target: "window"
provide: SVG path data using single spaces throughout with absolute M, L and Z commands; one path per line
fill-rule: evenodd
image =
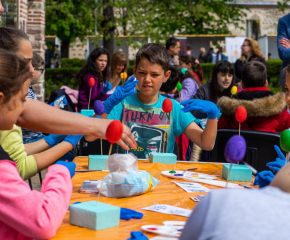
M 260 21 L 258 17 L 256 16 L 254 16 L 251 20 L 247 20 L 246 29 L 246 36 L 252 38 L 256 40 L 261 36 L 260 25 Z

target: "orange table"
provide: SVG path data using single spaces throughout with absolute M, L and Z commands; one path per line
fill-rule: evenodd
M 148 193 L 141 195 L 128 198 L 117 199 L 115 198 L 100 197 L 100 202 L 106 203 L 117 206 L 133 209 L 143 213 L 144 215 L 142 219 L 120 220 L 120 226 L 98 231 L 94 231 L 69 224 L 69 210 L 67 213 L 54 239 L 118 239 L 123 240 L 129 238 L 131 231 L 140 231 L 142 225 L 148 225 L 152 224 L 161 225 L 163 221 L 173 220 L 178 221 L 187 221 L 186 217 L 177 216 L 142 210 L 140 209 L 156 204 L 165 204 L 188 209 L 193 209 L 196 203 L 189 198 L 190 195 L 196 197 L 199 193 L 188 193 L 172 182 L 173 179 L 168 178 L 160 174 L 161 171 L 168 170 L 183 170 L 191 168 L 197 168 L 197 172 L 209 174 L 217 176 L 219 180 L 225 180 L 221 177 L 222 171 L 222 164 L 218 163 L 202 163 L 182 162 L 172 165 L 153 163 L 138 160 L 139 170 L 146 170 L 159 180 L 160 182 L 154 190 Z M 85 201 L 97 200 L 97 194 L 87 194 L 78 192 L 84 180 L 98 180 L 102 178 L 104 173 L 108 175 L 108 172 L 104 172 L 94 171 L 88 172 L 88 157 L 79 157 L 74 159 L 74 161 L 77 165 L 76 171 L 84 171 L 82 172 L 77 172 L 72 180 L 73 184 L 73 191 L 70 202 Z M 203 184 L 202 185 L 212 189 L 220 187 Z M 249 182 L 239 182 L 245 185 L 251 186 L 253 184 Z M 155 234 L 145 233 L 150 238 L 156 236 Z

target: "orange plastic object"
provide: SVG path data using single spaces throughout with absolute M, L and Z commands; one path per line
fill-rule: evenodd
M 53 239 L 63 240 L 64 239 L 110 239 L 119 240 L 129 239 L 131 231 L 141 231 L 141 226 L 146 225 L 163 225 L 162 221 L 187 221 L 186 217 L 177 216 L 142 210 L 142 208 L 156 204 L 165 204 L 188 209 L 193 209 L 197 204 L 188 197 L 190 196 L 197 197 L 197 195 L 207 193 L 187 193 L 171 181 L 182 181 L 175 179 L 170 179 L 160 174 L 161 171 L 168 170 L 183 170 L 197 168 L 196 172 L 209 174 L 217 176 L 219 180 L 225 180 L 221 177 L 222 171 L 222 164 L 216 163 L 203 163 L 181 162 L 171 165 L 155 163 L 150 163 L 138 160 L 139 170 L 145 170 L 160 181 L 160 182 L 154 190 L 145 194 L 128 198 L 123 198 L 119 199 L 113 198 L 108 198 L 101 195 L 100 202 L 122 207 L 133 209 L 144 214 L 142 219 L 121 220 L 118 227 L 95 231 L 69 224 L 69 210 L 67 213 L 60 227 L 57 231 L 56 235 Z M 88 172 L 88 157 L 76 157 L 73 161 L 77 164 L 76 173 L 72 179 L 73 185 L 73 192 L 71 197 L 70 204 L 79 201 L 83 202 L 97 199 L 97 194 L 87 194 L 78 192 L 84 180 L 100 180 L 103 176 L 104 172 L 100 172 L 96 171 Z M 250 182 L 234 182 L 253 187 Z M 143 233 L 150 238 L 158 235 L 145 232 Z M 211 185 L 201 184 L 211 189 L 219 188 Z
M 120 74 L 121 79 L 126 79 L 127 78 L 127 74 L 128 73 L 124 72 Z

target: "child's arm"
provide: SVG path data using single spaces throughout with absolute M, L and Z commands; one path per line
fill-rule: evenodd
M 182 105 L 186 105 L 186 107 L 180 110 L 184 112 L 189 112 L 193 110 L 198 110 L 207 114 L 208 118 L 208 120 L 205 129 L 203 130 L 198 127 L 196 123 L 192 122 L 192 123 L 188 125 L 184 132 L 186 136 L 198 145 L 203 149 L 209 151 L 213 149 L 215 142 L 217 131 L 217 117 L 220 111 L 216 104 L 212 102 L 204 100 L 196 99 L 191 99 L 181 103 Z
M 195 122 L 193 122 L 185 129 L 184 133 L 189 139 L 195 143 L 204 150 L 210 151 L 213 149 L 215 142 L 217 131 L 217 119 L 213 119 L 213 120 L 208 119 L 207 123 L 204 130 L 203 131 L 200 127 L 199 128 Z
M 43 152 L 36 154 L 33 155 L 35 159 L 37 166 L 38 172 L 51 165 L 70 150 L 75 147 L 75 146 L 79 140 L 84 136 L 80 135 L 68 135 L 62 142 L 51 148 Z
M 41 187 L 41 192 L 35 191 L 31 191 L 27 183 L 24 182 L 19 175 L 13 162 L 11 161 L 2 160 L 0 163 L 0 173 L 1 177 L 0 186 L 0 221 L 2 224 L 1 228 L 12 234 L 16 231 L 19 232 L 25 236 L 35 239 L 50 239 L 55 235 L 67 211 L 72 191 L 72 186 L 70 174 L 66 167 L 59 165 L 54 165 L 49 168 Z

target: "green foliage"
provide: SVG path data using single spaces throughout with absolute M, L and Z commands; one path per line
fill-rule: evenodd
M 71 58 L 62 58 L 61 61 L 61 67 L 64 68 L 80 68 L 85 64 L 85 60 L 83 59 L 73 58 L 69 59 Z
M 290 0 L 281 0 L 283 1 L 279 0 L 281 1 L 277 1 L 277 4 L 279 8 L 280 8 L 283 13 L 288 6 L 288 2 L 289 4 Z
M 212 77 L 212 72 L 215 65 L 216 64 L 210 63 L 201 63 L 202 68 L 203 72 L 203 75 L 204 83 L 211 79 Z
M 94 11 L 95 5 L 95 1 L 85 0 L 64 0 L 60 1 L 50 0 L 46 0 L 46 35 L 56 35 L 63 41 L 67 41 L 71 42 L 75 41 L 77 37 L 82 41 L 86 40 L 86 36 L 94 33 L 95 12 Z
M 269 83 L 271 83 L 271 86 L 275 87 L 279 87 L 279 81 L 280 73 L 282 65 L 282 61 L 279 59 L 268 59 L 270 60 L 266 61 L 267 67 L 267 72 Z
M 73 89 L 78 89 L 79 87 L 78 83 L 76 82 L 75 77 L 78 72 L 81 68 L 55 68 L 53 69 L 45 69 L 45 97 L 49 97 L 52 91 L 56 89 L 60 89 L 61 86 L 65 85 Z

